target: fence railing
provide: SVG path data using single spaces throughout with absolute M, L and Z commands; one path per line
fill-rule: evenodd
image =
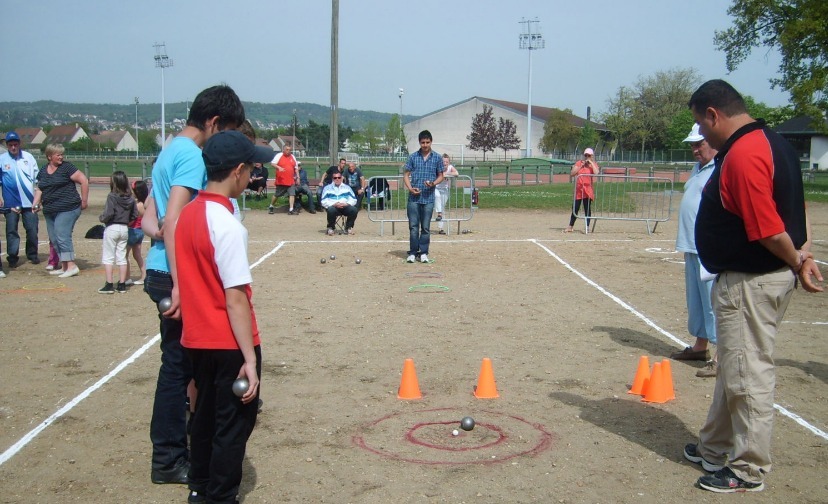
M 586 178 L 591 179 L 595 197 L 591 204 L 591 215 L 589 219 L 583 218 L 584 232 L 589 232 L 591 223 L 593 232 L 597 220 L 640 221 L 646 223 L 648 234 L 652 234 L 656 229 L 659 222 L 669 221 L 672 209 L 673 182 L 670 178 L 657 177 L 591 174 L 584 174 L 576 176 L 575 185 L 577 189 L 579 179 Z M 573 190 L 573 213 L 575 206 L 575 190 Z
M 371 177 L 368 181 L 368 190 L 366 194 L 367 212 L 370 221 L 380 223 L 380 235 L 384 234 L 385 224 L 390 222 L 393 236 L 397 223 L 408 223 L 407 211 L 408 193 L 404 185 L 403 176 L 379 176 Z M 444 204 L 441 221 L 435 221 L 436 211 L 432 217 L 432 221 L 437 223 L 439 229 L 451 235 L 451 226 L 457 224 L 457 234 L 461 233 L 461 223 L 472 219 L 475 208 L 473 204 L 473 195 L 475 187 L 471 177 L 462 175 L 456 177 L 448 178 L 449 187 L 446 191 L 447 199 Z

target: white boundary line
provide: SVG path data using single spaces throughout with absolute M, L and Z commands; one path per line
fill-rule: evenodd
M 90 395 L 109 381 L 129 365 L 133 363 L 160 340 L 159 332 L 129 357 L 123 361 L 111 371 L 58 410 L 25 435 L 0 455 L 0 467 L 9 460 L 50 425 L 67 413 Z M 561 264 L 589 284 L 627 310 L 649 326 L 669 339 L 684 347 L 684 342 L 656 324 L 634 308 L 587 277 L 567 263 L 543 244 L 537 239 L 497 240 L 475 240 L 459 240 L 447 243 L 502 242 L 528 242 L 533 243 L 544 250 Z M 401 240 L 382 240 L 378 242 L 374 240 L 296 240 L 294 241 L 281 241 L 270 251 L 249 266 L 252 270 L 277 252 L 287 244 L 338 243 L 397 243 Z M 828 434 L 809 423 L 796 414 L 775 403 L 774 408 L 818 436 L 828 440 Z M 542 240 L 558 242 L 563 240 Z M 614 241 L 632 241 L 630 240 L 610 240 Z
M 661 328 L 648 318 L 636 310 L 625 302 L 602 287 L 590 279 L 567 263 L 551 250 L 533 238 L 531 241 L 544 250 L 566 268 L 577 275 L 587 283 L 614 301 L 640 319 L 646 324 L 671 340 L 685 346 L 684 342 L 665 330 Z M 807 422 L 803 418 L 780 405 L 774 403 L 774 408 L 781 413 L 823 439 L 828 440 L 828 433 L 823 431 Z

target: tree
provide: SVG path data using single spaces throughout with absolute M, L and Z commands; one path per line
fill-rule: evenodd
M 375 154 L 379 151 L 383 138 L 383 133 L 379 125 L 375 121 L 370 121 L 363 130 L 363 134 L 366 142 L 366 147 L 370 154 Z
M 388 123 L 385 130 L 384 139 L 386 150 L 389 153 L 394 153 L 402 143 L 402 132 L 399 115 L 397 114 L 393 114 Z
M 329 149 L 330 133 L 330 128 L 328 124 L 323 124 L 317 123 L 310 119 L 308 125 L 297 130 L 297 136 L 303 140 L 308 153 L 327 154 Z
M 669 144 L 668 131 L 674 116 L 685 108 L 693 91 L 697 88 L 701 80 L 697 70 L 690 68 L 655 72 L 652 76 L 640 77 L 632 88 L 620 87 L 618 95 L 608 101 L 609 113 L 603 116 L 603 120 L 615 134 L 620 146 L 627 149 L 640 148 L 642 151 L 649 148 L 664 148 Z
M 156 141 L 156 136 L 161 132 L 158 130 L 139 130 L 138 135 L 138 142 L 139 154 L 148 156 L 151 155 L 156 155 L 159 151 L 159 147 Z
M 483 152 L 483 159 L 485 162 L 486 152 L 491 151 L 493 152 L 497 144 L 497 127 L 493 115 L 493 108 L 484 104 L 482 112 L 474 116 L 471 127 L 471 133 L 466 137 L 469 142 L 468 147 L 472 150 Z
M 550 153 L 556 150 L 566 151 L 577 139 L 579 134 L 578 128 L 572 124 L 571 119 L 573 113 L 571 109 L 560 110 L 558 109 L 553 109 L 547 121 L 544 125 L 544 133 L 538 146 L 542 151 Z
M 742 63 L 754 47 L 763 46 L 778 49 L 782 57 L 779 69 L 780 77 L 769 80 L 774 88 L 778 86 L 789 92 L 797 114 L 812 116 L 815 120 L 815 126 L 825 128 L 824 119 L 828 113 L 828 3 L 824 0 L 734 0 L 727 12 L 734 20 L 731 28 L 715 32 L 714 43 L 718 49 L 725 52 L 727 71 L 732 71 Z
M 578 145 L 583 148 L 590 147 L 594 147 L 598 144 L 599 136 L 597 132 L 589 123 L 585 123 L 583 127 L 581 128 L 578 141 Z
M 521 140 L 516 133 L 516 125 L 511 119 L 505 119 L 501 117 L 498 121 L 497 137 L 496 148 L 503 149 L 504 151 L 504 160 L 506 159 L 508 150 L 519 149 Z

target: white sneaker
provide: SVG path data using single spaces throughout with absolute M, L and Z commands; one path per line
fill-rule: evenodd
M 414 263 L 415 261 L 415 256 L 413 255 L 409 255 L 407 258 L 406 262 L 409 263 Z
M 135 282 L 131 279 L 127 279 L 124 284 L 127 286 L 131 286 L 135 284 Z
M 1 269 L 0 271 L 0 278 L 5 278 L 6 276 L 6 275 Z M 412 260 L 411 262 L 413 262 Z
M 64 272 L 60 275 L 57 277 L 62 278 L 67 278 L 77 276 L 79 273 L 79 269 L 76 265 L 75 267 L 69 269 Z
M 54 266 L 50 264 L 48 265 L 47 265 L 45 269 L 48 271 L 51 271 L 55 269 L 55 266 Z
M 422 254 L 420 259 L 422 263 L 429 263 L 429 259 L 427 255 L 428 254 Z

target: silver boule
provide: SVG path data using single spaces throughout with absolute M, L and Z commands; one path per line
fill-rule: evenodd
M 468 416 L 466 416 L 461 420 L 460 425 L 461 429 L 465 431 L 470 431 L 474 429 L 475 425 L 475 421 L 472 417 Z
M 336 256 L 332 254 L 330 257 L 331 260 L 335 260 L 336 258 Z
M 249 381 L 245 378 L 238 378 L 233 382 L 232 389 L 233 392 L 236 396 L 241 397 L 248 391 L 249 387 Z
M 361 262 L 362 262 L 360 258 L 356 258 L 355 263 L 357 264 L 361 264 Z
M 172 302 L 171 298 L 167 297 L 163 297 L 157 304 L 157 308 L 158 306 L 159 313 L 164 313 L 168 311 L 171 307 L 172 306 Z
M 324 264 L 328 261 L 324 258 L 321 258 L 320 263 L 322 264 Z

